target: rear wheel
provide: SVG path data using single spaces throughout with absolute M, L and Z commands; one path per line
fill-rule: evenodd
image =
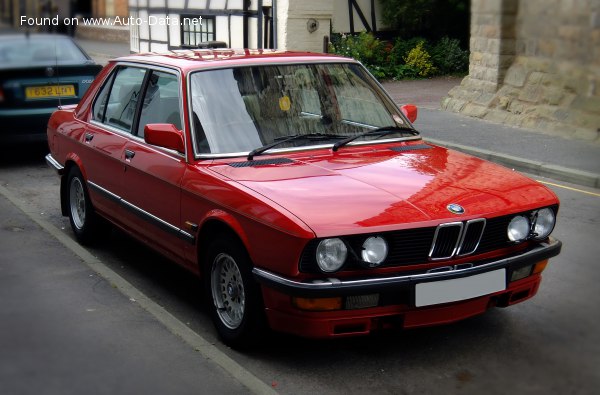
M 85 181 L 79 169 L 75 166 L 70 169 L 67 178 L 67 192 L 66 196 L 67 202 L 68 214 L 71 226 L 77 240 L 83 244 L 87 244 L 91 242 L 98 227 L 98 218 L 92 206 L 87 189 L 85 185 Z
M 222 235 L 213 240 L 209 246 L 206 262 L 205 283 L 213 322 L 220 336 L 225 343 L 236 348 L 246 348 L 252 346 L 260 337 L 265 328 L 262 310 L 263 306 L 258 285 L 252 278 L 250 260 L 243 246 L 236 240 L 228 235 Z

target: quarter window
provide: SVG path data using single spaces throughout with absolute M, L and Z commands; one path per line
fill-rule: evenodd
M 195 48 L 202 42 L 211 41 L 215 40 L 215 17 L 213 16 L 184 15 L 182 18 L 182 39 L 183 47 L 191 48 Z
M 130 132 L 134 119 L 137 104 L 146 70 L 133 67 L 124 67 L 117 70 L 112 87 L 105 111 L 105 115 L 102 119 L 102 123 Z

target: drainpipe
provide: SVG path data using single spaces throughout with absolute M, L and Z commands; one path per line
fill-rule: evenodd
M 277 33 L 277 21 L 278 17 L 277 12 L 277 0 L 272 0 L 272 30 L 273 44 L 273 48 L 276 49 L 278 48 Z
M 249 35 L 248 26 L 249 10 L 250 0 L 243 0 L 243 47 L 247 49 L 249 46 Z
M 264 48 L 262 40 L 263 36 L 263 0 L 258 0 L 258 9 L 257 38 L 257 48 L 260 49 Z

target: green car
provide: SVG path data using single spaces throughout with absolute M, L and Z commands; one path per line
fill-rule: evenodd
M 0 36 L 0 145 L 19 143 L 40 142 L 46 141 L 46 131 L 48 119 L 58 106 L 78 103 L 101 69 L 70 37 L 54 34 L 12 34 Z

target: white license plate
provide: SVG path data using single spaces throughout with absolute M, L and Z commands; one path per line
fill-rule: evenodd
M 501 291 L 506 289 L 506 277 L 505 269 L 501 269 L 467 277 L 416 284 L 415 289 L 415 303 L 417 307 L 446 303 L 469 299 Z

